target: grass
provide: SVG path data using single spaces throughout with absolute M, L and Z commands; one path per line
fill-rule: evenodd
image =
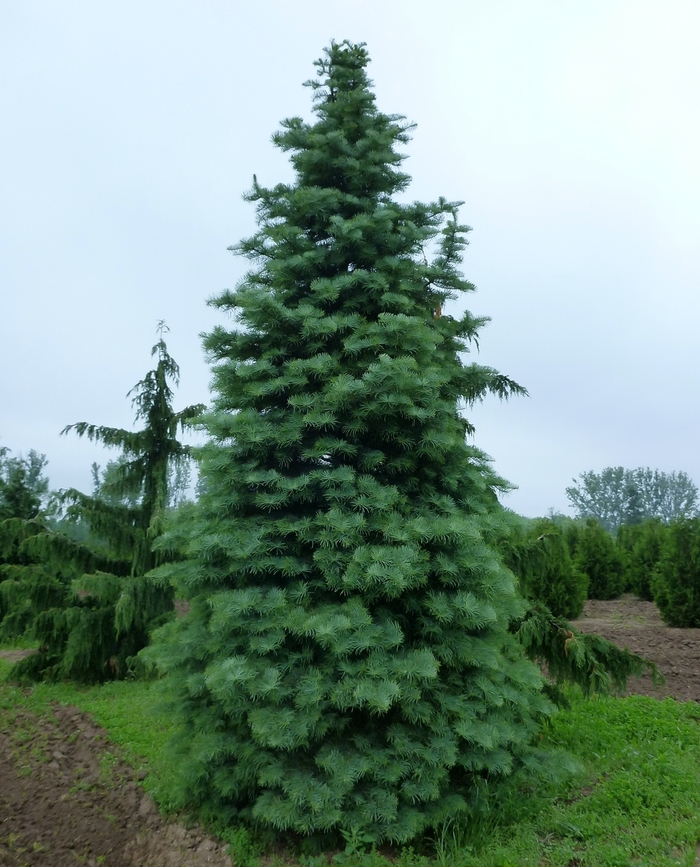
M 559 713 L 544 740 L 576 756 L 584 768 L 578 777 L 526 802 L 521 795 L 505 799 L 498 809 L 468 827 L 448 823 L 435 838 L 435 852 L 428 857 L 406 850 L 398 859 L 397 867 L 586 867 L 692 867 L 696 862 L 696 847 L 700 838 L 700 705 L 639 697 L 587 700 L 572 691 L 570 709 Z M 5 682 L 9 665 L 0 658 L 0 721 L 3 727 L 10 725 L 21 706 L 39 714 L 51 714 L 52 702 L 74 705 L 93 716 L 132 767 L 146 774 L 144 786 L 167 811 L 174 771 L 168 764 L 164 750 L 171 726 L 156 714 L 157 692 L 146 682 L 119 682 L 86 689 L 66 684 L 38 684 L 30 690 L 21 690 Z M 342 856 L 343 867 L 380 867 L 387 864 L 376 852 Z M 237 837 L 231 829 L 226 837 Z
M 585 765 L 584 775 L 533 818 L 496 829 L 488 846 L 476 854 L 452 846 L 452 862 L 468 867 L 526 867 L 544 865 L 555 867 L 649 867 L 694 866 L 700 831 L 700 707 L 694 703 L 681 704 L 669 699 L 662 701 L 641 697 L 587 700 L 575 698 L 569 711 L 559 713 L 547 740 L 570 751 Z

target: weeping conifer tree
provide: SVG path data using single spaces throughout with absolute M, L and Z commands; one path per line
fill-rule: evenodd
M 182 430 L 204 411 L 204 405 L 197 404 L 176 412 L 172 407 L 173 392 L 169 383 L 179 384 L 180 368 L 169 353 L 163 335 L 169 330 L 162 320 L 158 326 L 159 339 L 150 352 L 157 357 L 157 366 L 129 391 L 135 411 L 135 421 L 143 420 L 143 429 L 136 431 L 113 428 L 82 422 L 64 427 L 63 434 L 73 431 L 79 435 L 121 451 L 121 460 L 112 463 L 100 487 L 100 496 L 87 496 L 72 488 L 62 496 L 70 517 L 78 517 L 89 522 L 95 534 L 106 536 L 113 551 L 129 556 L 131 575 L 143 575 L 157 564 L 158 556 L 151 542 L 161 533 L 170 491 L 169 478 L 179 465 L 190 460 L 190 448 L 177 439 L 178 429 Z
M 122 459 L 112 464 L 95 497 L 73 489 L 61 493 L 66 518 L 89 524 L 91 536 L 84 545 L 46 527 L 27 532 L 17 551 L 27 562 L 13 573 L 12 596 L 5 595 L 31 615 L 31 632 L 40 644 L 39 652 L 19 662 L 14 671 L 15 675 L 49 679 L 68 678 L 83 681 L 98 681 L 127 675 L 129 662 L 147 643 L 150 629 L 173 609 L 173 589 L 170 583 L 153 581 L 146 574 L 163 559 L 153 548 L 160 534 L 169 494 L 169 478 L 175 466 L 189 460 L 189 447 L 177 440 L 177 432 L 203 411 L 204 405 L 194 405 L 175 413 L 170 384 L 179 380 L 179 367 L 168 352 L 163 335 L 167 327 L 160 322 L 159 339 L 151 351 L 158 363 L 130 392 L 137 419 L 144 422 L 141 430 L 131 431 L 83 423 L 67 426 L 62 433 L 72 431 L 120 450 Z M 9 604 L 3 627 L 19 622 Z
M 176 745 L 184 799 L 224 819 L 327 841 L 404 842 L 468 808 L 479 785 L 526 765 L 546 764 L 531 743 L 550 705 L 541 692 L 542 677 L 507 629 L 524 607 L 492 543 L 503 517 L 496 494 L 505 487 L 482 452 L 465 441 L 472 429 L 459 410 L 491 393 L 504 397 L 524 390 L 495 370 L 461 360 L 486 320 L 467 313 L 456 318 L 444 312 L 443 303 L 475 288 L 458 271 L 468 228 L 459 224 L 455 202 L 404 204 L 394 198 L 409 184 L 397 147 L 408 141 L 410 128 L 400 117 L 378 112 L 366 72 L 368 56 L 363 45 L 333 44 L 316 66 L 314 124 L 290 118 L 272 140 L 291 156 L 296 181 L 266 189 L 255 180 L 247 199 L 257 205 L 258 232 L 235 248 L 255 265 L 234 291 L 226 291 L 211 303 L 238 316 L 238 329 L 215 328 L 204 344 L 214 363 L 214 408 L 203 418 L 210 440 L 202 451 L 204 490 L 195 519 L 177 536 L 187 558 L 159 572 L 176 580 L 192 601 L 187 617 L 164 627 L 150 653 L 162 670 L 180 730 Z

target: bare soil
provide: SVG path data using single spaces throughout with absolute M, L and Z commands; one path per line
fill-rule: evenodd
M 0 731 L 0 867 L 74 867 L 80 863 L 92 867 L 232 867 L 224 846 L 197 829 L 164 819 L 140 786 L 140 775 L 118 758 L 118 749 L 109 743 L 106 732 L 93 724 L 90 718 L 75 708 L 55 706 L 54 719 L 38 718 L 19 708 L 13 725 Z M 573 624 L 582 632 L 594 632 L 655 662 L 667 681 L 656 690 L 649 676 L 631 681 L 627 693 L 663 698 L 669 696 L 681 701 L 700 701 L 700 629 L 673 629 L 664 625 L 654 604 L 628 596 L 612 601 L 588 601 L 583 616 Z
M 0 730 L 0 867 L 73 867 L 77 865 L 115 867 L 231 867 L 231 860 L 222 844 L 197 829 L 166 821 L 139 785 L 138 773 L 117 758 L 117 749 L 108 742 L 106 732 L 93 724 L 88 716 L 71 707 L 54 706 L 54 719 L 38 718 L 19 708 L 11 728 Z
M 653 661 L 665 678 L 666 683 L 655 688 L 650 675 L 629 681 L 626 695 L 638 694 L 659 698 L 671 697 L 679 701 L 700 701 L 700 629 L 685 629 L 668 627 L 664 624 L 654 603 L 643 601 L 629 594 L 617 600 L 602 601 L 588 600 L 582 617 L 572 624 L 581 632 L 596 633 L 620 646 Z

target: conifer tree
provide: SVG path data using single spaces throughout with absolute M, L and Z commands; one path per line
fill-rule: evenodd
M 602 600 L 618 598 L 625 590 L 624 556 L 615 543 L 611 535 L 597 519 L 591 517 L 579 525 L 571 524 L 566 531 L 568 544 L 573 548 L 573 558 L 576 568 L 588 578 L 588 598 Z
M 664 620 L 669 626 L 685 628 L 700 628 L 700 518 L 673 520 L 663 533 L 658 561 L 652 574 L 651 587 L 654 599 Z
M 616 544 L 623 557 L 625 574 L 624 581 L 625 587 L 642 599 L 653 602 L 651 581 L 661 556 L 664 540 L 668 534 L 669 526 L 656 517 L 634 525 L 623 525 L 618 529 Z
M 21 549 L 23 541 L 43 529 L 42 522 L 46 517 L 46 505 L 49 483 L 43 472 L 48 462 L 45 456 L 30 450 L 27 458 L 8 456 L 9 449 L 2 447 L 0 451 L 0 640 L 11 640 L 23 636 L 33 621 L 34 606 L 31 597 L 20 577 L 29 578 L 31 586 L 41 585 L 40 597 L 46 601 L 52 594 L 53 576 L 46 575 L 40 564 L 35 564 Z
M 67 426 L 62 433 L 74 431 L 79 435 L 121 451 L 121 459 L 110 464 L 109 471 L 100 486 L 100 496 L 89 497 L 74 489 L 65 492 L 63 499 L 68 506 L 68 515 L 76 514 L 90 522 L 95 532 L 106 536 L 115 552 L 127 551 L 131 558 L 131 575 L 143 575 L 156 565 L 158 555 L 153 551 L 152 540 L 162 532 L 163 515 L 168 504 L 169 476 L 174 467 L 189 460 L 190 448 L 177 440 L 177 431 L 184 428 L 205 409 L 200 403 L 176 413 L 172 406 L 173 392 L 168 381 L 178 384 L 180 372 L 177 364 L 168 352 L 164 339 L 167 326 L 161 321 L 158 327 L 159 339 L 150 352 L 157 357 L 157 366 L 129 391 L 135 411 L 135 420 L 145 422 L 142 430 L 130 431 L 82 422 Z
M 588 578 L 574 566 L 562 527 L 550 519 L 527 520 L 514 516 L 513 528 L 509 534 L 498 546 L 505 562 L 517 578 L 520 591 L 528 599 L 546 606 L 554 617 L 576 618 L 581 615 L 587 595 Z
M 465 441 L 472 427 L 459 411 L 491 393 L 504 397 L 524 390 L 495 370 L 462 360 L 486 319 L 447 315 L 445 302 L 475 288 L 459 272 L 467 228 L 459 223 L 456 202 L 406 203 L 395 198 L 409 185 L 397 147 L 408 141 L 410 128 L 399 116 L 379 113 L 366 72 L 368 56 L 363 45 L 333 44 L 316 66 L 314 124 L 290 118 L 272 141 L 291 156 L 295 182 L 266 188 L 255 180 L 247 199 L 257 205 L 258 232 L 232 249 L 252 260 L 253 268 L 234 291 L 226 291 L 211 303 L 238 316 L 238 329 L 215 328 L 205 342 L 214 367 L 214 407 L 203 419 L 210 441 L 201 451 L 202 497 L 191 525 L 179 528 L 176 543 L 186 549 L 185 560 L 154 571 L 177 582 L 192 602 L 188 616 L 165 626 L 148 654 L 162 669 L 181 731 L 176 744 L 183 798 L 222 818 L 319 839 L 403 842 L 468 808 L 478 783 L 542 761 L 532 744 L 542 717 L 553 709 L 541 692 L 542 678 L 507 627 L 525 608 L 493 544 L 503 518 L 496 494 L 505 487 L 482 452 Z
M 5 610 L 1 631 L 8 634 L 31 615 L 29 626 L 40 645 L 39 652 L 16 665 L 15 674 L 41 678 L 69 678 L 84 681 L 98 681 L 126 675 L 129 661 L 147 643 L 149 629 L 173 609 L 173 590 L 170 584 L 152 581 L 146 574 L 163 558 L 152 548 L 160 532 L 168 500 L 168 478 L 174 466 L 189 460 L 189 447 L 178 441 L 176 434 L 205 408 L 198 404 L 177 412 L 173 411 L 171 381 L 178 382 L 179 370 L 164 341 L 165 324 L 159 324 L 159 339 L 152 350 L 158 364 L 131 391 L 137 419 L 144 422 L 142 430 L 132 431 L 80 423 L 64 428 L 121 450 L 121 459 L 112 463 L 93 497 L 71 488 L 60 495 L 67 518 L 88 523 L 91 535 L 83 544 L 45 526 L 12 528 L 20 561 L 3 586 Z

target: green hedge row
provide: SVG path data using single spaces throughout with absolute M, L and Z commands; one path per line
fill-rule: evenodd
M 654 518 L 638 524 L 620 527 L 614 538 L 594 519 L 576 521 L 562 517 L 528 520 L 514 518 L 511 533 L 500 545 L 507 564 L 519 579 L 524 595 L 531 600 L 545 604 L 555 616 L 574 619 L 581 614 L 586 598 L 602 600 L 617 598 L 624 593 L 632 593 L 641 598 L 656 603 L 665 622 L 675 627 L 700 627 L 700 518 L 682 519 L 666 524 Z

